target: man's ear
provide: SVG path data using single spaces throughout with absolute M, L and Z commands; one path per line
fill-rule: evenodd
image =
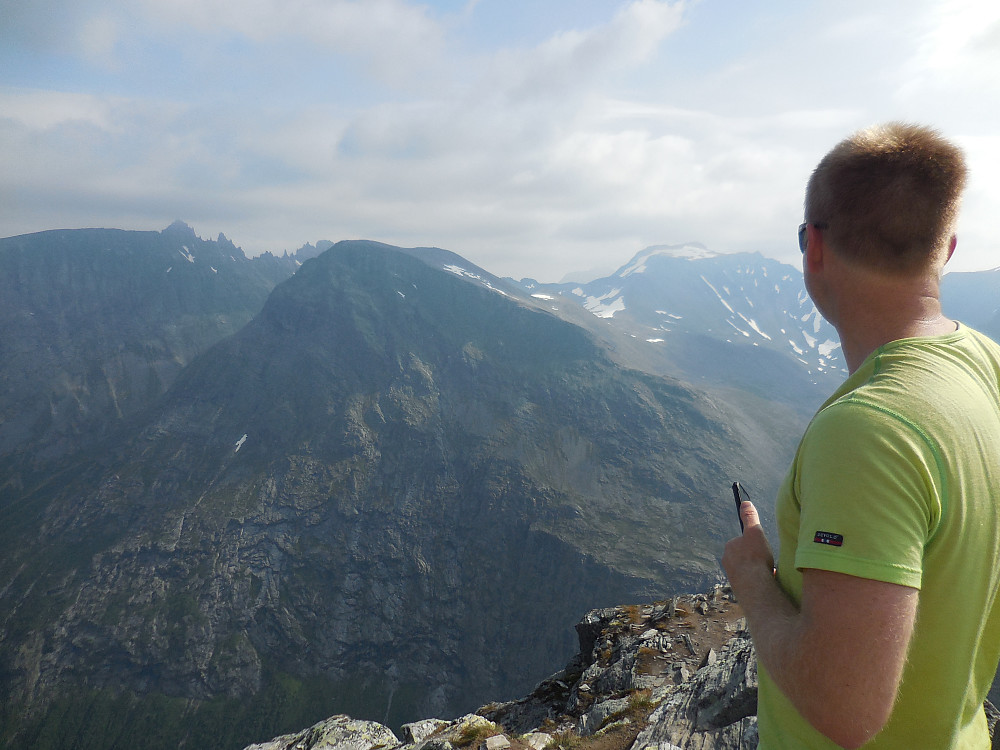
M 807 224 L 807 246 L 804 259 L 805 265 L 811 274 L 822 270 L 825 262 L 825 256 L 828 251 L 824 243 L 822 230 L 818 229 L 812 224 Z
M 945 262 L 946 263 L 950 260 L 956 248 L 957 244 L 957 236 L 954 234 L 951 236 Z

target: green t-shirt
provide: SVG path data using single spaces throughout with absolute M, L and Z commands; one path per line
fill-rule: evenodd
M 989 748 L 987 727 L 982 706 L 1000 659 L 1000 393 L 1000 345 L 961 325 L 954 334 L 894 341 L 874 351 L 821 408 L 806 431 L 776 502 L 779 539 L 778 582 L 797 604 L 801 600 L 802 568 L 823 569 L 920 589 L 917 617 L 896 703 L 887 725 L 865 748 L 928 749 Z M 811 728 L 761 668 L 758 717 L 762 750 L 837 747 Z

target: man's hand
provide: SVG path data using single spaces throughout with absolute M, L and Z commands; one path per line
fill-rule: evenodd
M 741 599 L 741 590 L 745 590 L 750 582 L 747 578 L 756 578 L 764 573 L 773 578 L 774 570 L 773 554 L 761 526 L 757 510 L 751 502 L 744 500 L 741 505 L 739 511 L 744 530 L 742 536 L 733 538 L 727 543 L 722 560 L 722 565 L 736 594 L 737 599 Z
M 753 505 L 745 500 L 740 509 L 745 534 L 727 542 L 722 562 L 737 598 L 745 612 L 760 663 L 802 716 L 824 735 L 844 748 L 857 748 L 872 738 L 888 721 L 899 683 L 916 614 L 918 591 L 907 587 L 824 570 L 804 569 L 801 608 L 788 597 L 775 580 L 773 556 Z

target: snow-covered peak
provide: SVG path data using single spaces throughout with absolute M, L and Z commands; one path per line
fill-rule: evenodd
M 720 254 L 710 250 L 698 243 L 688 243 L 681 245 L 659 245 L 647 247 L 639 253 L 622 269 L 617 274 L 620 278 L 624 278 L 634 273 L 643 273 L 646 269 L 646 264 L 651 257 L 662 256 L 691 260 L 697 260 L 717 257 Z

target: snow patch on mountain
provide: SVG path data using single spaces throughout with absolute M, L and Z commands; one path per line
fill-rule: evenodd
M 738 327 L 730 318 L 725 321 L 731 326 L 739 333 L 745 337 L 749 337 L 750 333 Z
M 477 274 L 454 264 L 447 264 L 443 266 L 444 270 L 451 272 L 461 277 L 469 278 L 478 282 L 483 286 L 488 289 L 504 296 L 509 296 L 506 292 L 493 286 L 490 281 Z
M 694 260 L 717 257 L 718 253 L 709 250 L 703 246 L 696 243 L 681 245 L 661 245 L 648 247 L 635 256 L 617 275 L 621 278 L 625 278 L 635 273 L 644 273 L 647 269 L 646 264 L 652 257 L 661 256 L 690 260 Z
M 719 300 L 726 308 L 731 313 L 735 314 L 735 312 L 720 292 L 706 279 L 704 275 L 699 276 L 705 284 L 715 293 Z
M 817 308 L 813 305 L 812 309 L 800 319 L 804 322 L 809 322 L 812 318 L 812 325 L 814 334 L 819 334 L 823 319 Z
M 824 343 L 819 345 L 817 349 L 822 357 L 827 357 L 836 349 L 840 348 L 840 343 L 827 339 Z
M 588 297 L 584 303 L 585 308 L 596 316 L 602 318 L 612 318 L 616 313 L 626 309 L 625 305 L 624 298 L 619 296 L 621 292 L 621 288 L 617 288 L 599 297 Z
M 762 331 L 754 319 L 748 318 L 741 313 L 738 313 L 739 317 L 745 321 L 752 329 L 762 337 L 768 341 L 772 340 L 771 337 Z

